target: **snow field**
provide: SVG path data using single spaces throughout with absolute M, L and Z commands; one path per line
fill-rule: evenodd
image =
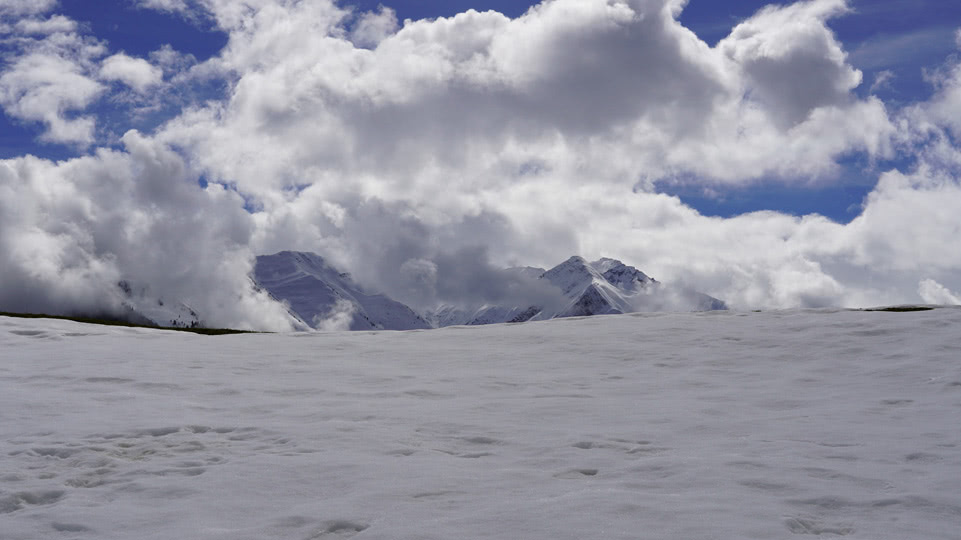
M 426 331 L 203 336 L 151 330 L 90 326 L 64 321 L 0 318 L 0 539 L 338 539 L 625 539 L 794 538 L 801 534 L 869 539 L 957 539 L 961 524 L 961 309 L 944 308 L 920 313 L 801 311 L 760 313 L 638 314 Z

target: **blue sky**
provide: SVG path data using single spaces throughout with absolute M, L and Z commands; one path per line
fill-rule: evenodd
M 924 77 L 925 70 L 935 69 L 956 52 L 954 33 L 961 18 L 961 4 L 936 0 L 904 0 L 870 1 L 858 0 L 851 3 L 852 13 L 830 20 L 830 25 L 850 56 L 851 64 L 863 72 L 864 82 L 855 92 L 865 96 L 880 73 L 890 72 L 887 81 L 872 91 L 890 105 L 899 106 L 928 99 L 933 87 Z M 840 222 L 848 222 L 859 214 L 861 202 L 874 186 L 878 173 L 878 163 L 866 163 L 859 155 L 843 159 L 844 173 L 831 181 L 787 185 L 775 179 L 760 187 L 726 188 L 712 185 L 709 189 L 661 181 L 659 191 L 678 196 L 705 215 L 730 216 L 757 210 L 774 210 L 799 215 L 818 213 Z M 167 44 L 202 61 L 217 55 L 227 42 L 227 34 L 217 29 L 210 20 L 193 19 L 136 6 L 131 0 L 101 0 L 93 10 L 88 0 L 61 0 L 57 11 L 81 23 L 86 31 L 107 43 L 110 49 L 141 57 Z M 769 3 L 764 1 L 742 0 L 723 2 L 693 0 L 685 8 L 679 20 L 712 46 L 729 34 L 732 27 Z M 495 10 L 513 18 L 521 15 L 535 2 L 491 0 L 439 0 L 403 1 L 389 2 L 399 20 L 450 17 L 467 10 Z M 0 157 L 9 158 L 28 153 L 53 159 L 65 159 L 84 152 L 68 146 L 37 142 L 43 126 L 0 115 Z M 114 111 L 110 102 L 99 102 L 93 107 L 99 117 L 105 118 L 104 129 L 114 125 L 118 137 L 126 128 L 151 129 L 176 111 L 176 107 L 132 121 L 123 111 Z M 358 11 L 375 10 L 383 1 L 350 2 Z M 909 161 L 898 159 L 887 166 L 910 166 Z M 216 95 L 218 87 L 203 90 Z
M 573 255 L 619 258 L 664 282 L 679 282 L 743 308 L 865 306 L 908 302 L 955 303 L 961 289 L 961 209 L 961 4 L 934 0 L 807 0 L 784 2 L 690 0 L 675 20 L 676 0 L 546 0 L 540 4 L 483 0 L 356 2 L 347 18 L 331 0 L 0 0 L 0 252 L 0 307 L 20 304 L 43 310 L 110 305 L 119 279 L 189 302 L 222 326 L 278 328 L 255 312 L 276 313 L 256 291 L 243 292 L 253 256 L 285 250 L 316 251 L 368 287 L 411 302 L 480 302 L 485 293 L 452 284 L 494 283 L 505 265 L 553 266 Z

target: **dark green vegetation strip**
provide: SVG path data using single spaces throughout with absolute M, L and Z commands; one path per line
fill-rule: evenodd
M 895 312 L 899 313 L 904 312 L 911 312 L 930 311 L 936 308 L 925 306 L 892 306 L 894 307 L 874 308 L 864 310 L 871 312 Z
M 195 328 L 163 327 L 137 324 L 115 319 L 97 317 L 67 316 L 62 316 L 39 314 L 9 313 L 0 311 L 0 316 L 20 318 L 37 319 L 43 318 L 48 319 L 67 320 L 82 323 L 112 326 L 116 326 L 136 328 L 147 328 L 174 331 L 186 332 L 205 335 L 222 335 L 256 333 L 247 331 L 228 329 Z

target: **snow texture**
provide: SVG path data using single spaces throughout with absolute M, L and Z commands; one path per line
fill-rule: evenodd
M 3 540 L 68 539 L 365 539 L 766 539 L 817 536 L 873 540 L 956 539 L 961 526 L 961 362 L 961 308 L 943 308 L 917 313 L 830 311 L 739 313 L 635 314 L 409 332 L 313 333 L 209 337 L 158 330 L 92 326 L 65 321 L 0 318 L 0 536 Z

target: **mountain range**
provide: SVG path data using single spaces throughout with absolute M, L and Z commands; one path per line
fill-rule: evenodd
M 457 325 L 475 325 L 544 320 L 562 317 L 575 317 L 648 311 L 703 311 L 728 309 L 722 301 L 702 293 L 665 285 L 633 267 L 614 259 L 604 258 L 590 263 L 577 255 L 548 270 L 531 267 L 505 269 L 503 277 L 552 293 L 539 295 L 536 302 L 521 302 L 514 305 L 499 303 L 466 306 L 442 305 L 421 314 L 383 294 L 371 293 L 353 281 L 350 274 L 340 272 L 318 255 L 311 253 L 286 251 L 258 257 L 252 277 L 257 285 L 279 301 L 284 302 L 292 316 L 305 326 L 316 329 L 367 330 L 406 330 L 436 328 Z
M 340 272 L 315 253 L 285 251 L 271 255 L 258 256 L 251 277 L 254 286 L 284 305 L 296 330 L 415 330 L 461 325 L 477 325 L 547 320 L 555 318 L 660 311 L 707 311 L 728 309 L 723 301 L 699 292 L 661 283 L 634 267 L 610 258 L 589 262 L 576 255 L 552 268 L 518 267 L 504 269 L 499 276 L 513 286 L 512 301 L 505 301 L 464 305 L 442 304 L 419 313 L 407 305 L 378 292 L 370 291 L 354 281 L 349 273 Z M 122 280 L 119 286 L 126 319 L 131 322 L 161 326 L 196 327 L 204 325 L 202 316 L 184 302 L 153 296 L 147 286 L 136 287 Z

